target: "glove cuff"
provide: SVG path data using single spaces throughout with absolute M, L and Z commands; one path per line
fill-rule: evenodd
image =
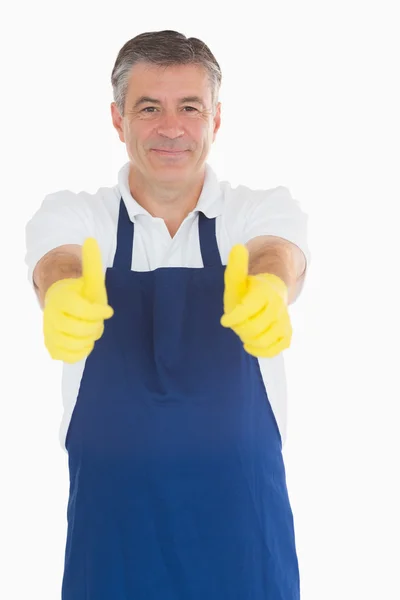
M 261 274 L 257 274 L 255 277 L 266 280 L 284 301 L 286 305 L 288 301 L 288 288 L 284 281 L 279 277 L 273 274 L 269 273 L 263 273 Z

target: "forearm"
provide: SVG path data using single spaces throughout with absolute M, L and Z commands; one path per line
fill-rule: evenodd
M 299 294 L 302 284 L 303 264 L 299 264 L 298 256 L 293 250 L 292 245 L 276 239 L 252 244 L 251 240 L 247 245 L 249 252 L 249 275 L 254 275 L 262 273 L 270 273 L 275 275 L 282 279 L 288 288 L 288 305 L 292 303 Z
M 45 295 L 49 287 L 54 283 L 59 280 L 67 278 L 76 278 L 82 276 L 81 247 L 76 245 L 64 246 L 55 249 L 45 255 L 38 263 L 34 271 L 33 277 L 34 287 L 42 309 L 44 308 L 44 303 Z

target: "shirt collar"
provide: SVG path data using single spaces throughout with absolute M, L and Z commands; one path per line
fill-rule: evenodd
M 215 172 L 207 162 L 205 165 L 205 178 L 202 190 L 196 206 L 193 213 L 203 212 L 207 218 L 213 218 L 222 214 L 222 205 L 223 195 L 220 183 Z M 135 223 L 135 217 L 140 214 L 150 215 L 150 213 L 146 210 L 135 200 L 131 194 L 129 186 L 129 175 L 130 163 L 129 161 L 122 166 L 118 173 L 118 190 L 125 204 L 131 221 Z

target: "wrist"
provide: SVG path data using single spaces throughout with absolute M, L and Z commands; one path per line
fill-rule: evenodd
M 287 306 L 288 300 L 288 287 L 282 279 L 276 275 L 271 273 L 261 273 L 253 276 L 267 282 L 273 289 L 284 301 Z
M 67 252 L 57 248 L 45 255 L 39 262 L 34 270 L 33 279 L 36 293 L 38 296 L 41 307 L 43 308 L 45 304 L 45 297 L 50 287 L 58 281 L 66 279 L 79 278 L 82 274 L 81 258 L 71 252 Z

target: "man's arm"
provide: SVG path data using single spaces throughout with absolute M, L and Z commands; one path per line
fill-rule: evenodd
M 279 237 L 267 235 L 268 236 L 258 236 L 250 240 L 246 245 L 249 252 L 249 275 L 255 275 L 261 273 L 270 273 L 279 277 L 285 282 L 288 287 L 288 305 L 294 302 L 299 295 L 303 287 L 306 265 L 306 260 L 304 254 L 300 248 L 287 240 Z
M 52 250 L 42 257 L 35 267 L 33 274 L 33 280 L 35 291 L 37 295 L 42 309 L 44 308 L 44 301 L 45 295 L 49 287 L 58 280 L 68 278 L 77 278 L 82 276 L 82 246 L 74 244 L 60 246 Z

